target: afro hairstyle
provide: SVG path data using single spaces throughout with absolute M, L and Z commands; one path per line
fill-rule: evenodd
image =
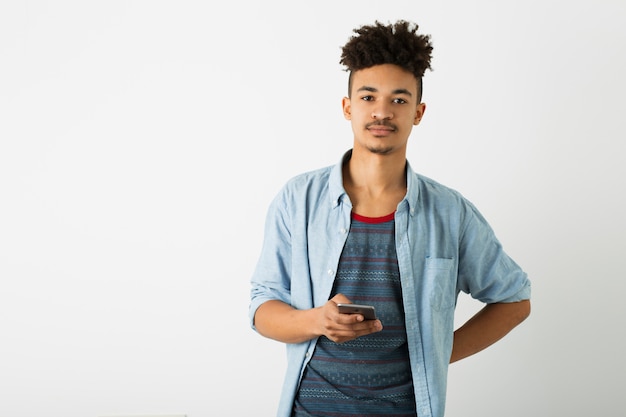
M 372 25 L 365 25 L 353 30 L 354 34 L 343 47 L 340 62 L 350 74 L 349 85 L 349 96 L 351 88 L 352 73 L 359 70 L 382 64 L 394 64 L 413 74 L 418 81 L 419 93 L 421 97 L 422 85 L 422 77 L 427 69 L 432 70 L 430 62 L 433 48 L 429 35 L 417 34 L 418 25 L 401 19 L 395 23 L 386 25 L 377 21 Z

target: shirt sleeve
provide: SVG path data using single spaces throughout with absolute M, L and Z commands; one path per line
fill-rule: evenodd
M 467 207 L 463 230 L 460 239 L 459 264 L 458 284 L 460 290 L 470 294 L 474 298 L 486 303 L 513 302 L 530 299 L 531 291 L 531 286 L 527 275 L 515 261 L 509 257 L 496 237 L 492 229 L 485 219 L 473 205 L 466 201 Z
M 285 190 L 283 189 L 273 200 L 266 215 L 264 236 L 261 253 L 251 279 L 251 301 L 249 307 L 249 317 L 251 327 L 256 330 L 254 323 L 254 318 L 256 311 L 260 305 L 269 300 L 278 300 L 290 304 L 291 298 L 290 294 L 291 248 L 291 240 L 289 226 L 289 216 L 284 203 Z

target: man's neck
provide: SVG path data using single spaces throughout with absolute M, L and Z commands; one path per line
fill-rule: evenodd
M 343 177 L 344 187 L 350 198 L 355 212 L 362 215 L 373 217 L 383 216 L 393 212 L 406 193 L 406 155 L 400 152 L 389 155 L 381 155 L 368 152 L 353 152 L 352 157 L 343 166 Z

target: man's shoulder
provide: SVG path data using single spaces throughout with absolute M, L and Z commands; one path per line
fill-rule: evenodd
M 435 198 L 440 198 L 458 200 L 465 200 L 461 193 L 457 190 L 449 186 L 442 184 L 442 183 L 424 175 L 414 172 L 414 183 L 418 185 L 419 193 L 425 196 L 429 196 Z
M 299 173 L 293 176 L 286 181 L 277 194 L 274 199 L 273 205 L 289 212 L 297 212 L 303 210 L 307 211 L 312 208 L 320 208 L 319 203 L 329 198 L 328 195 L 332 187 L 330 185 L 333 167 L 329 166 Z
M 286 183 L 284 188 L 291 190 L 299 190 L 305 188 L 313 187 L 326 184 L 328 183 L 333 167 L 332 165 L 300 173 L 290 178 Z
M 476 217 L 483 218 L 476 206 L 460 191 L 447 185 L 445 185 L 433 179 L 420 174 L 415 174 L 414 184 L 416 182 L 418 190 L 416 204 L 427 210 L 433 211 L 445 216 L 452 214 L 455 216 L 459 215 L 464 216 L 468 215 L 472 217 Z

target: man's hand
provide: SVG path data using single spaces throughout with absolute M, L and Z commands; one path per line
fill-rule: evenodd
M 277 300 L 271 300 L 264 303 L 259 307 L 255 315 L 255 325 L 260 334 L 266 337 L 286 343 L 301 343 L 320 336 L 325 336 L 333 342 L 341 343 L 382 330 L 382 323 L 378 320 L 365 320 L 361 314 L 340 314 L 336 303 L 351 303 L 350 299 L 339 293 L 321 307 L 305 310 L 298 310 L 287 304 Z
M 325 336 L 332 341 L 336 343 L 343 343 L 365 335 L 377 332 L 382 330 L 382 324 L 380 320 L 365 320 L 362 314 L 348 314 L 340 313 L 337 306 L 338 303 L 352 303 L 349 299 L 342 294 L 337 294 L 320 308 L 318 326 L 320 334 Z

